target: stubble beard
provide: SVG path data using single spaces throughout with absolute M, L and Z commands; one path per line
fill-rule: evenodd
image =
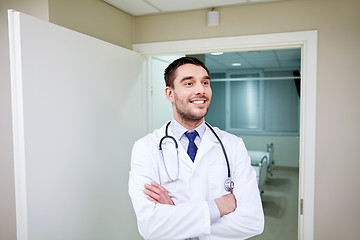
M 175 102 L 173 103 L 177 113 L 182 120 L 182 121 L 187 122 L 198 122 L 202 120 L 206 115 L 208 111 L 210 104 L 206 107 L 206 109 L 205 113 L 201 115 L 197 115 L 193 114 L 189 111 L 187 112 L 183 111 L 179 105 L 175 103 L 180 102 L 176 95 L 175 96 Z M 210 102 L 210 100 L 208 99 L 206 100 Z

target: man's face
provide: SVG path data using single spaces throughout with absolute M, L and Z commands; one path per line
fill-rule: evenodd
M 166 87 L 166 95 L 168 99 L 172 102 L 173 106 L 173 110 L 175 119 L 180 122 L 197 122 L 202 121 L 207 112 L 211 102 L 212 92 L 210 86 L 210 78 L 206 71 L 203 67 L 192 64 L 185 64 L 177 68 L 175 73 L 174 88 Z

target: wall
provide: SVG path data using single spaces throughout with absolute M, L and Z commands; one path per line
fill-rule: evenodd
M 206 27 L 206 10 L 202 10 L 138 17 L 134 18 L 134 43 L 142 43 L 177 40 L 273 33 L 313 30 L 318 30 L 318 68 L 317 91 L 316 155 L 315 184 L 315 239 L 357 239 L 360 234 L 360 230 L 357 226 L 360 219 L 360 209 L 357 205 L 360 201 L 360 190 L 354 184 L 360 180 L 358 172 L 360 165 L 358 147 L 360 109 L 357 105 L 360 100 L 360 83 L 358 75 L 358 63 L 360 35 L 360 1 L 354 0 L 289 0 L 277 2 L 220 8 L 220 26 L 214 27 Z
M 14 173 L 12 135 L 11 99 L 10 76 L 9 48 L 8 31 L 7 9 L 13 9 L 47 20 L 48 18 L 48 0 L 35 0 L 31 1 L 19 0 L 0 0 L 0 64 L 1 68 L 0 75 L 0 111 L 1 115 L 0 122 L 0 188 L 1 195 L 0 200 L 0 239 L 9 240 L 16 239 L 16 223 L 15 200 Z
M 251 135 L 239 135 L 239 137 L 242 137 L 246 146 L 248 150 L 263 151 L 267 151 L 267 144 L 273 143 L 273 158 L 275 166 L 290 167 L 299 167 L 299 137 L 291 135 L 287 136 L 275 135 L 267 135 L 263 136 Z
M 85 34 L 129 49 L 132 49 L 133 25 L 133 17 L 130 15 L 112 6 L 101 0 L 79 0 L 75 1 L 71 0 L 49 0 L 49 21 L 56 24 Z

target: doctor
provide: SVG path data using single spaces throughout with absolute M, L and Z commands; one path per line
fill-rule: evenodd
M 210 105 L 212 95 L 209 72 L 203 63 L 196 58 L 188 57 L 183 57 L 172 62 L 165 71 L 166 97 L 172 104 L 173 110 L 173 119 L 162 127 L 147 135 L 136 142 L 133 147 L 129 183 L 129 192 L 137 218 L 139 232 L 146 239 L 245 239 L 262 233 L 264 225 L 264 217 L 254 170 L 251 165 L 247 151 L 241 138 L 209 126 L 203 121 Z M 228 178 L 230 173 L 233 189 L 225 188 L 224 183 Z M 222 144 L 226 152 L 222 151 Z

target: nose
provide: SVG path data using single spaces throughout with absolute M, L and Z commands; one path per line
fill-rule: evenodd
M 197 82 L 196 86 L 195 84 L 195 94 L 199 95 L 198 94 L 202 95 L 205 94 L 205 89 L 204 85 L 200 82 Z

